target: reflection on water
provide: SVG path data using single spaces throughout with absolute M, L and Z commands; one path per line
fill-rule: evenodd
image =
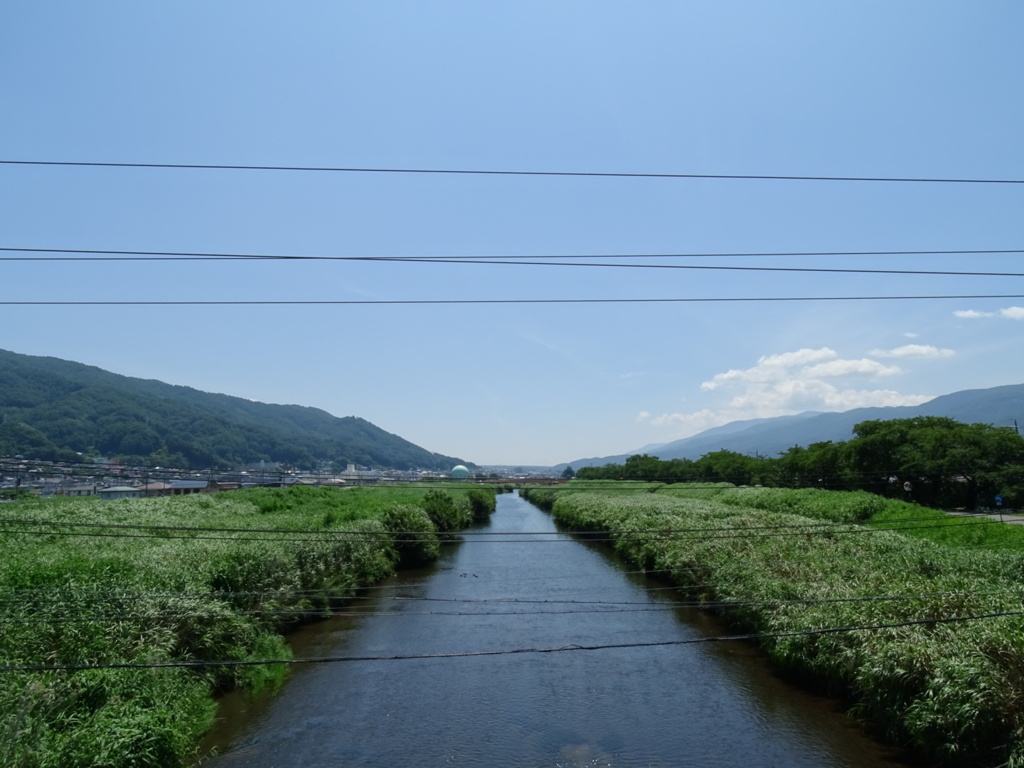
M 557 532 L 550 518 L 517 496 L 503 495 L 491 522 L 478 531 L 511 535 L 473 538 L 449 548 L 435 568 L 404 574 L 372 591 L 350 615 L 310 625 L 292 638 L 296 656 L 412 656 L 602 645 L 618 648 L 334 663 L 297 666 L 279 695 L 249 702 L 238 696 L 226 699 L 221 723 L 205 745 L 221 752 L 209 766 L 542 766 L 759 766 L 892 768 L 895 759 L 842 716 L 833 703 L 798 692 L 774 677 L 751 646 L 734 643 L 696 643 L 648 647 L 628 647 L 639 642 L 695 640 L 722 632 L 707 616 L 674 606 L 664 585 L 625 571 L 605 549 Z

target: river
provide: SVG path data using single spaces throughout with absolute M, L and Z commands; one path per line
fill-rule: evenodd
M 550 517 L 516 495 L 504 494 L 489 524 L 475 529 L 462 543 L 449 545 L 436 567 L 402 574 L 368 593 L 351 614 L 309 625 L 291 637 L 296 657 L 405 657 L 605 645 L 611 648 L 327 663 L 297 666 L 277 696 L 251 700 L 233 694 L 222 703 L 220 722 L 203 747 L 221 753 L 203 764 L 209 768 L 345 766 L 524 766 L 883 768 L 900 764 L 894 754 L 863 734 L 830 700 L 812 696 L 775 677 L 755 648 L 740 642 L 699 642 L 725 630 L 703 612 L 675 606 L 665 585 L 628 571 L 606 548 L 559 532 Z M 664 646 L 630 647 L 654 641 L 698 641 Z

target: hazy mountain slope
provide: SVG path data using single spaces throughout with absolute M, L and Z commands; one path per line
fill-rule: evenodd
M 828 441 L 839 442 L 851 439 L 855 424 L 869 420 L 886 420 L 919 416 L 944 416 L 966 423 L 982 423 L 1011 427 L 1015 419 L 1024 420 L 1024 384 L 976 390 L 966 390 L 941 396 L 917 406 L 862 408 L 836 413 L 808 412 L 791 416 L 735 422 L 711 429 L 694 436 L 665 444 L 651 454 L 663 460 L 682 458 L 696 460 L 707 453 L 724 449 L 750 455 L 776 456 L 794 445 L 806 446 L 816 442 Z M 575 468 L 623 462 L 631 453 L 606 457 L 581 459 L 568 463 Z
M 257 403 L 241 398 L 110 373 L 98 368 L 55 358 L 27 356 L 0 350 L 0 455 L 27 452 L 41 459 L 40 450 L 48 446 L 54 458 L 69 459 L 79 452 L 128 457 L 142 461 L 196 466 L 233 465 L 261 460 L 308 465 L 324 460 L 389 468 L 447 469 L 463 460 L 430 452 L 355 416 L 340 418 L 311 407 Z

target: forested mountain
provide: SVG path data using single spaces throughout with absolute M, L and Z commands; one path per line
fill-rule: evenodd
M 795 446 L 805 446 L 824 441 L 842 442 L 851 439 L 854 425 L 864 421 L 901 419 L 925 416 L 947 417 L 966 424 L 980 423 L 1003 427 L 1012 427 L 1016 418 L 1024 424 L 1024 383 L 977 390 L 965 390 L 942 396 L 917 406 L 859 408 L 843 412 L 807 412 L 790 416 L 734 422 L 686 438 L 662 445 L 648 453 L 663 460 L 678 459 L 695 460 L 708 453 L 724 450 L 750 455 L 774 457 Z M 580 459 L 569 463 L 575 468 L 625 462 L 630 453 L 605 457 Z
M 131 463 L 185 467 L 231 467 L 262 460 L 309 468 L 323 461 L 383 468 L 443 470 L 460 463 L 474 466 L 460 459 L 430 452 L 355 416 L 339 418 L 312 407 L 258 403 L 227 395 L 206 393 L 191 388 L 118 375 L 90 366 L 54 358 L 31 356 L 0 350 L 0 455 L 22 455 L 51 460 L 81 460 L 81 454 L 121 458 Z

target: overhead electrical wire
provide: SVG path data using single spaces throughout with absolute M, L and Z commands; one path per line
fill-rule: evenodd
M 104 461 L 100 462 L 60 462 L 2 456 L 0 460 L 0 473 L 28 473 L 34 476 L 57 477 L 70 479 L 118 474 L 137 479 L 181 475 L 172 479 L 235 482 L 252 480 L 285 482 L 298 478 L 313 479 L 326 486 L 334 474 L 329 470 L 298 472 L 281 469 L 250 470 L 214 469 L 197 470 L 178 467 L 160 467 Z M 470 487 L 489 488 L 495 486 L 527 485 L 539 489 L 564 490 L 624 490 L 649 491 L 655 486 L 664 491 L 733 490 L 749 486 L 749 476 L 733 475 L 712 479 L 700 478 L 690 480 L 668 476 L 616 478 L 575 478 L 570 482 L 557 478 L 536 479 L 497 476 L 493 478 L 479 475 L 470 483 Z M 398 489 L 413 491 L 438 487 L 452 489 L 452 482 L 449 477 L 439 474 L 422 476 L 425 479 L 397 480 L 382 474 L 377 485 L 360 486 L 364 491 Z M 858 482 L 884 480 L 887 474 L 867 471 L 843 472 L 841 480 Z M 930 472 L 911 465 L 890 471 L 887 475 L 913 479 L 927 476 Z M 703 459 L 659 459 L 655 456 L 648 456 L 662 463 L 682 462 L 684 466 L 699 465 Z M 839 476 L 836 472 L 801 472 L 790 472 L 788 476 L 808 477 Z M 745 456 L 745 458 L 772 462 L 779 461 L 781 457 Z M 580 472 L 604 467 L 581 466 Z M 835 446 L 846 445 L 842 441 Z
M 650 304 L 772 302 L 898 301 L 927 300 L 1024 299 L 1024 294 L 939 294 L 935 295 L 884 295 L 824 296 L 685 297 L 661 298 L 644 297 L 636 298 L 542 298 L 520 299 L 398 299 L 376 300 L 50 300 L 0 300 L 0 306 L 316 306 L 479 305 L 609 304 Z
M 461 261 L 467 259 L 484 261 L 510 259 L 537 260 L 581 258 L 604 259 L 732 258 L 753 257 L 761 258 L 790 257 L 961 255 L 1011 255 L 1024 253 L 1024 249 L 896 250 L 838 251 L 711 252 L 559 254 L 511 254 L 456 256 L 421 255 L 381 256 L 346 256 L 291 254 L 265 254 L 201 251 L 167 251 L 77 248 L 47 248 L 2 246 L 0 252 L 38 254 L 24 257 L 4 256 L 0 260 L 11 261 L 159 260 L 233 260 L 396 261 Z M 52 254 L 74 254 L 66 257 L 57 257 Z M 95 259 L 78 257 L 94 255 Z
M 397 534 L 411 535 L 428 533 L 423 531 L 358 531 L 337 529 L 279 528 L 253 528 L 182 526 L 103 522 L 82 522 L 51 520 L 36 520 L 20 518 L 0 518 L 0 525 L 17 525 L 51 527 L 93 528 L 152 531 L 162 535 L 169 532 L 223 533 L 259 533 L 308 535 L 320 533 L 326 536 L 389 538 Z M 492 531 L 472 530 L 458 531 L 458 535 L 488 540 L 502 536 L 521 537 L 546 536 L 572 533 L 581 535 L 634 534 L 667 534 L 770 530 L 799 530 L 829 528 L 848 524 L 832 521 L 780 525 L 750 526 L 739 529 L 735 526 L 675 528 L 663 528 L 609 530 L 549 531 Z M 933 521 L 933 517 L 908 518 L 911 521 Z
M 654 612 L 665 613 L 680 607 L 706 607 L 696 602 L 691 605 L 679 604 L 648 605 L 643 607 L 576 608 L 566 609 L 496 610 L 461 611 L 453 610 L 419 611 L 342 611 L 322 612 L 314 609 L 294 608 L 277 608 L 246 610 L 231 610 L 231 616 L 249 616 L 279 618 L 292 617 L 304 617 L 325 615 L 334 618 L 390 618 L 434 616 L 498 617 L 502 616 L 583 615 Z M 124 614 L 81 616 L 63 614 L 52 618 L 40 616 L 5 618 L 5 624 L 33 625 L 42 624 L 112 623 L 125 623 L 132 620 L 145 621 L 156 619 L 177 618 L 201 619 L 206 618 L 223 618 L 225 613 L 199 609 L 141 612 L 135 616 L 128 616 Z
M 335 261 L 489 265 L 686 270 L 836 274 L 901 275 L 920 276 L 1024 277 L 1024 272 L 845 268 L 713 265 L 703 264 L 662 264 L 555 261 L 549 259 L 604 259 L 683 258 L 700 257 L 696 254 L 661 254 L 529 256 L 488 256 L 476 257 L 448 256 L 331 256 L 224 254 L 189 252 L 123 251 L 45 249 L 26 249 L 2 247 L 0 252 L 103 254 L 107 255 L 87 257 L 75 256 L 0 256 L 0 261 L 50 262 L 55 261 L 85 262 L 98 261 L 196 261 L 219 260 L 294 261 Z M 994 251 L 965 251 L 960 254 L 994 254 Z M 835 252 L 822 252 L 817 254 L 806 253 L 800 255 L 842 255 Z M 899 255 L 879 251 L 871 255 Z M 1024 253 L 1024 249 L 997 253 Z M 716 254 L 721 257 L 739 254 Z
M 629 530 L 625 531 L 515 532 L 495 532 L 485 535 L 465 531 L 457 534 L 460 538 L 444 540 L 440 543 L 516 543 L 545 544 L 573 542 L 575 534 L 593 542 L 614 542 L 626 540 L 739 540 L 816 535 L 833 536 L 897 532 L 956 527 L 1002 525 L 999 521 L 987 517 L 983 519 L 968 518 L 940 523 L 904 525 L 902 520 L 891 524 L 862 525 L 838 523 L 829 523 L 738 528 Z M 215 529 L 185 528 L 115 524 L 11 520 L 0 520 L 0 533 L 14 535 L 139 539 L 194 540 L 302 543 L 329 543 L 340 540 L 375 540 L 391 541 L 401 536 L 410 543 L 418 536 L 430 541 L 439 535 L 437 531 L 379 531 Z M 277 535 L 204 535 L 208 533 L 241 534 L 259 533 Z M 122 530 L 156 530 L 152 533 L 129 533 Z M 9 529 L 11 525 L 20 525 L 33 530 Z M 93 528 L 105 530 L 61 530 L 68 528 Z
M 110 477 L 105 472 L 136 480 L 159 479 L 209 481 L 226 483 L 253 482 L 253 486 L 266 490 L 288 490 L 296 475 L 279 470 L 243 474 L 237 471 L 209 471 L 197 472 L 188 470 L 102 463 L 94 464 L 54 463 L 35 460 L 0 458 L 0 475 L 11 477 L 19 475 L 25 478 L 62 478 L 61 489 L 73 485 L 98 485 L 100 481 L 88 482 L 92 479 Z M 495 486 L 525 484 L 544 490 L 581 492 L 615 490 L 629 490 L 639 492 L 656 492 L 656 496 L 684 497 L 690 492 L 723 490 L 723 483 L 732 484 L 727 490 L 755 487 L 748 484 L 748 478 L 729 477 L 716 480 L 689 480 L 656 477 L 607 480 L 598 478 L 541 484 L 507 479 L 482 480 L 469 486 L 485 489 Z M 302 475 L 316 479 L 315 486 L 337 490 L 352 487 L 359 487 L 364 491 L 400 489 L 411 492 L 433 489 L 453 490 L 451 481 L 441 476 L 430 476 L 423 480 L 394 481 L 385 476 L 374 486 L 336 486 L 331 484 L 332 473 L 325 472 Z M 841 483 L 898 485 L 896 480 L 885 480 L 872 471 L 842 472 Z M 804 478 L 803 484 L 777 486 L 784 489 L 809 489 L 822 486 L 821 482 L 814 482 L 821 474 L 812 472 L 779 472 L 788 478 Z M 917 481 L 928 476 L 929 472 L 911 467 L 889 473 L 892 477 Z M 150 500 L 162 497 L 156 491 L 146 495 L 144 486 L 138 488 L 144 495 L 135 500 Z M 699 464 L 700 460 L 672 459 L 666 462 L 679 461 L 686 465 Z M 27 506 L 38 500 L 26 499 L 21 502 Z M 763 457 L 768 461 L 781 461 L 777 458 Z M 236 493 L 232 490 L 219 493 Z
M 355 167 L 172 163 L 60 161 L 2 159 L 0 165 L 140 169 L 269 171 L 365 174 L 466 175 L 473 176 L 503 176 L 605 178 L 785 181 L 957 184 L 975 184 L 1024 185 L 1024 179 L 859 176 L 770 174 L 709 174 L 577 171 L 544 171 L 522 170 Z
M 70 260 L 79 261 L 102 260 L 233 260 L 242 259 L 265 260 L 381 260 L 460 259 L 465 258 L 493 259 L 611 258 L 638 259 L 689 258 L 793 257 L 824 256 L 906 256 L 929 255 L 1008 255 L 1024 253 L 1024 249 L 901 250 L 837 251 L 714 252 L 691 252 L 635 254 L 529 254 L 479 255 L 471 257 L 403 256 L 347 256 L 288 255 L 211 252 L 85 249 L 14 247 L 0 247 L 0 252 L 15 252 L 19 253 L 97 255 L 96 259 L 69 257 L 64 258 L 39 256 L 19 257 L 0 257 L 0 260 L 21 261 L 45 261 Z M 147 258 L 122 258 L 135 256 Z
M 32 261 L 67 260 L 81 261 L 98 260 L 137 260 L 130 258 L 121 259 L 117 257 L 147 257 L 139 260 L 235 260 L 239 259 L 268 260 L 364 260 L 370 261 L 452 259 L 474 258 L 481 259 L 528 259 L 595 258 L 651 259 L 674 258 L 708 258 L 842 256 L 906 256 L 929 255 L 1010 255 L 1024 253 L 1024 249 L 901 250 L 839 251 L 712 252 L 649 253 L 645 254 L 530 254 L 478 255 L 470 257 L 404 256 L 338 256 L 254 254 L 219 252 L 163 251 L 17 247 L 0 247 L 0 252 L 15 252 L 20 253 L 98 255 L 97 259 L 61 258 L 39 256 L 21 257 L 0 257 L 0 260 Z
M 211 476 L 216 480 L 231 482 L 271 478 L 281 482 L 297 477 L 312 478 L 322 482 L 334 476 L 328 471 L 297 474 L 281 469 L 251 470 L 192 470 L 179 467 L 156 467 L 110 462 L 58 462 L 2 456 L 0 460 L 0 473 L 14 474 L 19 472 L 44 477 L 62 477 L 68 479 L 102 476 L 104 472 L 127 475 L 138 479 L 182 475 L 173 479 L 208 480 Z M 477 480 L 472 484 L 483 488 L 505 485 L 531 485 L 553 489 L 584 490 L 628 489 L 640 491 L 643 484 L 657 485 L 673 493 L 678 485 L 682 491 L 723 490 L 722 482 L 738 487 L 748 486 L 747 478 L 730 476 L 714 480 L 701 479 L 695 480 L 676 479 L 671 477 L 636 477 L 617 479 L 588 478 L 572 480 L 571 484 L 559 480 L 547 484 L 530 480 L 502 478 Z M 428 476 L 423 480 L 393 481 L 385 475 L 378 486 L 360 486 L 364 490 L 401 488 L 407 490 L 438 488 L 452 489 L 450 479 L 442 475 Z M 859 471 L 842 473 L 843 480 L 857 481 L 878 480 L 878 472 Z M 929 475 L 927 471 L 911 466 L 889 473 L 895 476 L 912 478 Z M 670 459 L 665 462 L 679 461 L 689 464 L 698 464 L 700 460 L 682 459 Z M 820 477 L 822 473 L 809 472 L 796 472 L 798 476 Z M 778 461 L 773 457 L 760 457 L 767 460 Z
M 544 648 L 522 648 L 498 650 L 424 654 L 400 654 L 369 656 L 334 656 L 282 659 L 206 660 L 189 660 L 158 662 L 128 662 L 101 664 L 92 663 L 76 664 L 15 664 L 0 666 L 0 673 L 11 672 L 75 671 L 105 669 L 142 669 L 264 666 L 280 664 L 291 665 L 328 663 L 418 660 L 550 653 L 615 649 L 667 647 L 713 642 L 760 640 L 771 638 L 806 636 L 862 631 L 871 631 L 916 626 L 928 626 L 968 622 L 997 618 L 1024 616 L 1024 611 L 999 611 L 990 613 L 953 617 L 933 617 L 896 622 L 806 629 L 790 631 L 750 633 L 690 638 L 678 640 L 583 645 L 575 644 Z
M 399 602 L 507 603 L 518 602 L 597 603 L 623 605 L 650 604 L 633 601 L 586 601 L 570 598 L 537 600 L 517 597 L 467 598 L 427 598 L 395 591 L 409 588 L 400 584 L 338 587 L 304 590 L 283 589 L 278 591 L 240 592 L 218 590 L 185 592 L 147 591 L 100 589 L 84 586 L 33 588 L 5 588 L 0 591 L 0 608 L 13 609 L 29 606 L 38 611 L 56 607 L 64 612 L 70 600 L 76 606 L 99 607 L 127 602 L 136 607 L 143 601 L 169 601 L 238 603 L 238 598 L 260 598 L 274 601 L 309 600 L 328 601 L 339 615 L 364 615 L 370 603 Z M 714 582 L 682 582 L 665 584 L 663 577 L 657 587 L 632 585 L 635 591 L 672 601 L 664 604 L 679 607 L 708 607 L 713 602 L 731 605 L 746 604 L 752 601 L 722 600 L 700 597 L 698 605 L 691 605 L 677 595 L 691 596 L 696 592 L 745 585 L 742 580 L 718 580 Z M 846 598 L 823 598 L 765 599 L 768 603 L 787 602 L 804 603 L 920 599 L 950 596 L 967 597 L 1002 596 L 1019 594 L 1022 586 L 1008 583 L 1001 589 L 972 590 L 954 589 L 905 595 L 862 595 Z M 620 575 L 639 575 L 650 579 L 688 573 L 687 567 L 640 572 L 620 571 Z M 546 588 L 559 579 L 577 583 L 581 576 L 561 577 L 514 578 L 515 585 L 540 580 L 539 587 Z M 475 589 L 491 586 L 508 587 L 507 578 L 485 578 L 462 581 Z M 571 584 L 567 584 L 551 594 L 577 594 L 580 590 Z M 790 564 L 806 562 L 815 558 L 800 559 L 786 558 L 783 562 Z M 830 583 L 811 580 L 805 586 Z
M 391 539 L 395 536 L 436 535 L 437 531 L 365 531 L 330 529 L 241 528 L 223 527 L 167 526 L 122 523 L 85 522 L 0 518 L 0 525 L 34 526 L 46 529 L 55 528 L 86 528 L 143 531 L 153 531 L 152 537 L 161 538 L 168 533 L 258 533 L 294 535 L 321 535 L 321 539 L 348 538 Z M 683 534 L 703 534 L 726 532 L 794 531 L 802 533 L 820 531 L 831 533 L 837 528 L 864 527 L 856 524 L 833 521 L 810 523 L 738 527 L 728 526 L 705 528 L 663 528 L 607 530 L 549 531 L 481 531 L 467 530 L 454 533 L 469 540 L 492 541 L 499 537 L 512 537 L 510 541 L 525 540 L 535 537 L 576 535 L 585 536 L 615 536 L 624 538 L 654 536 L 661 538 Z M 950 518 L 942 527 L 998 523 L 984 516 L 980 518 Z M 893 521 L 898 524 L 909 522 L 933 522 L 935 517 L 922 517 Z M 920 526 L 899 526 L 875 528 L 871 530 L 893 530 L 905 527 L 935 527 L 934 525 Z M 50 533 L 45 529 L 38 533 Z
M 106 587 L 76 585 L 72 587 L 0 587 L 0 604 L 6 597 L 29 598 L 39 595 L 48 595 L 56 592 L 109 599 L 189 598 L 198 597 L 220 599 L 239 597 L 323 597 L 331 588 L 294 589 L 276 590 L 272 589 L 256 590 L 216 590 L 199 593 L 159 591 L 128 591 Z M 353 587 L 337 586 L 333 589 L 358 589 L 358 594 L 345 594 L 346 600 L 411 599 L 408 595 L 395 595 L 390 593 L 409 589 L 408 585 L 397 583 Z M 527 582 L 542 582 L 546 585 L 556 581 L 577 581 L 584 576 L 574 573 L 568 574 L 533 576 L 517 576 L 513 579 L 516 584 Z M 653 569 L 617 570 L 620 575 L 631 576 L 654 576 L 675 573 L 676 569 L 667 568 Z M 472 583 L 482 585 L 498 583 L 504 586 L 509 583 L 504 574 L 501 578 L 485 577 Z M 657 591 L 675 590 L 676 586 L 642 587 L 643 591 Z M 689 584 L 686 588 L 704 588 L 710 584 Z
M 47 598 L 55 594 L 61 599 L 53 605 L 66 611 L 65 598 L 72 597 L 81 605 L 96 607 L 113 603 L 168 600 L 177 601 L 227 601 L 231 599 L 253 597 L 271 598 L 275 600 L 336 599 L 355 604 L 360 600 L 381 603 L 393 602 L 403 604 L 434 603 L 474 605 L 565 605 L 628 606 L 639 607 L 653 605 L 649 600 L 598 600 L 571 598 L 488 597 L 479 598 L 457 597 L 431 597 L 399 594 L 355 595 L 332 596 L 324 590 L 174 592 L 125 591 L 51 587 L 47 588 L 0 588 L 0 607 L 17 607 L 28 604 L 38 607 L 43 605 L 39 597 Z M 965 597 L 1004 595 L 1013 592 L 1011 588 L 999 590 L 977 590 L 951 589 L 919 593 L 864 595 L 846 597 L 737 599 L 691 601 L 674 599 L 670 602 L 661 602 L 654 605 L 669 607 L 697 607 L 766 604 L 809 604 L 916 600 L 950 596 Z M 639 590 L 644 593 L 662 590 L 684 591 L 722 585 L 717 582 L 713 584 L 684 584 Z M 351 615 L 372 615 L 357 604 Z M 483 583 L 493 585 L 500 582 L 493 581 Z M 391 610 L 387 615 L 399 615 Z M 475 586 L 478 582 L 466 582 Z
M 479 617 L 618 614 L 623 613 L 668 613 L 681 609 L 722 610 L 754 606 L 810 606 L 835 604 L 925 601 L 929 596 L 907 595 L 870 595 L 842 598 L 766 599 L 734 600 L 684 600 L 656 603 L 624 603 L 565 600 L 514 600 L 499 601 L 501 610 L 320 610 L 313 608 L 269 608 L 231 611 L 229 615 L 274 618 L 322 616 L 333 618 L 400 618 L 433 616 L 454 617 Z M 146 622 L 156 619 L 179 618 L 199 619 L 225 617 L 225 612 L 199 608 L 186 608 L 151 611 L 143 609 L 133 614 L 113 612 L 109 614 L 74 615 L 66 612 L 64 606 L 55 606 L 61 613 L 55 616 L 40 615 L 40 611 L 49 608 L 32 605 L 34 615 L 5 617 L 4 624 L 31 625 Z M 525 610 L 515 607 L 515 603 L 529 604 L 572 605 L 568 608 L 540 608 Z M 972 597 L 988 593 L 957 593 L 949 592 L 933 596 Z M 103 605 L 87 605 L 90 610 L 101 610 Z M 1003 592 L 1001 596 L 1011 598 L 1013 593 Z M 457 603 L 472 603 L 468 601 L 453 600 Z

